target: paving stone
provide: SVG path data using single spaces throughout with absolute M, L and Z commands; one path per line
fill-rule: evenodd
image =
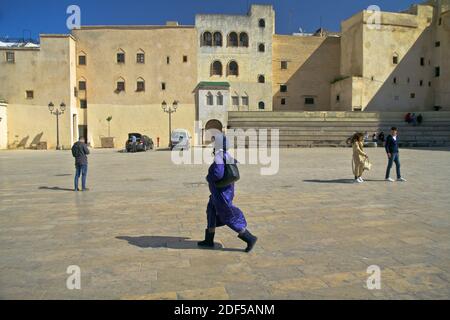
M 402 149 L 402 169 L 409 182 L 388 184 L 383 181 L 386 157 L 382 148 L 368 150 L 374 166 L 365 176 L 367 183 L 351 184 L 351 149 L 322 148 L 318 149 L 280 149 L 280 170 L 275 176 L 261 176 L 258 166 L 241 165 L 241 179 L 236 185 L 235 203 L 244 211 L 251 231 L 260 238 L 254 250 L 250 255 L 242 251 L 245 245 L 228 227 L 216 229 L 216 250 L 199 250 L 195 242 L 203 238 L 206 221 L 205 210 L 209 192 L 204 180 L 208 166 L 173 165 L 168 152 L 135 153 L 131 162 L 129 156 L 112 150 L 91 150 L 88 183 L 91 190 L 85 193 L 69 191 L 73 182 L 73 159 L 70 152 L 0 151 L 0 299 L 371 299 L 450 299 L 450 230 L 449 199 L 446 192 L 450 187 L 450 150 Z M 66 286 L 68 265 L 78 265 L 81 269 L 82 290 L 69 290 Z M 367 268 L 374 264 L 381 268 L 381 290 L 366 289 Z M 139 163 L 139 170 L 129 163 Z

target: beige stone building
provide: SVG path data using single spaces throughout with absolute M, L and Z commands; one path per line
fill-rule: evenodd
M 272 111 L 272 43 L 275 30 L 275 13 L 271 5 L 252 5 L 247 15 L 197 14 L 195 20 L 195 26 L 198 32 L 198 37 L 196 42 L 198 49 L 198 82 L 225 82 L 229 83 L 226 95 L 227 99 L 226 103 L 227 107 L 225 112 L 213 118 L 212 115 L 218 112 L 198 112 L 202 116 L 198 120 L 202 122 L 203 129 L 221 129 L 227 126 L 227 111 Z M 221 110 L 224 104 L 217 105 L 217 97 L 209 98 L 210 91 L 202 90 L 199 94 L 199 108 L 206 102 L 206 108 L 211 103 L 217 110 Z M 224 94 L 223 89 L 220 94 Z
M 333 83 L 330 98 L 331 110 L 349 111 L 354 110 L 377 111 L 422 111 L 450 106 L 450 96 L 449 67 L 450 53 L 448 49 L 450 39 L 449 0 L 433 1 L 420 5 L 415 5 L 405 12 L 399 13 L 364 11 L 357 14 L 342 23 L 340 78 Z
M 116 147 L 123 147 L 129 132 L 138 132 L 148 135 L 162 148 L 169 144 L 169 118 L 160 105 L 178 103 L 177 113 L 172 114 L 172 128 L 187 129 L 191 134 L 193 144 L 201 144 L 208 140 L 204 132 L 210 128 L 226 129 L 229 111 L 420 111 L 450 108 L 450 0 L 426 2 L 399 13 L 363 11 L 342 22 L 341 33 L 330 33 L 321 29 L 313 34 L 275 35 L 275 13 L 271 5 L 252 5 L 246 15 L 200 14 L 195 17 L 195 26 L 182 26 L 175 22 L 160 26 L 84 26 L 68 35 L 40 35 L 40 45 L 0 43 L 0 148 L 34 148 L 45 142 L 49 149 L 57 146 L 56 117 L 50 113 L 48 105 L 51 101 L 57 109 L 63 103 L 66 109 L 59 117 L 59 144 L 66 149 L 81 136 L 86 136 L 91 146 L 101 147 L 102 137 L 114 136 Z M 201 121 L 201 131 L 196 136 L 195 121 Z

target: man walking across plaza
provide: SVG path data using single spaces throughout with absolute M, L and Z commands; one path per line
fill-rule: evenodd
M 79 179 L 81 174 L 82 180 L 82 191 L 89 191 L 86 187 L 86 180 L 87 176 L 88 164 L 87 155 L 90 153 L 85 141 L 84 137 L 80 137 L 78 142 L 75 143 L 72 147 L 72 154 L 75 159 L 75 163 L 76 171 L 74 181 L 74 191 L 79 191 L 78 186 Z
M 390 176 L 390 172 L 394 162 L 395 162 L 396 166 L 397 181 L 402 182 L 406 182 L 406 179 L 402 178 L 400 168 L 399 151 L 399 147 L 398 130 L 394 126 L 391 130 L 391 134 L 387 137 L 386 141 L 385 148 L 388 158 L 388 164 L 385 177 L 386 181 L 391 182 L 395 182 Z

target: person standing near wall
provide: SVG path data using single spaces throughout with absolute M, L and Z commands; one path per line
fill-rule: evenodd
M 397 181 L 402 182 L 406 182 L 406 179 L 402 178 L 400 169 L 399 150 L 399 146 L 398 131 L 396 127 L 391 127 L 391 133 L 386 139 L 385 149 L 388 157 L 388 164 L 385 177 L 386 181 L 391 182 L 395 182 L 390 176 L 390 172 L 394 162 L 395 162 L 396 166 Z
M 74 181 L 74 191 L 79 191 L 78 185 L 80 174 L 82 177 L 82 191 L 86 191 L 90 190 L 86 188 L 86 184 L 88 165 L 87 155 L 90 153 L 85 141 L 84 137 L 80 137 L 78 142 L 75 143 L 72 147 L 72 154 L 75 159 L 75 167 L 76 169 Z

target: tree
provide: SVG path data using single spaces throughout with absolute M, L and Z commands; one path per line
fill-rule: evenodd
M 108 137 L 112 136 L 110 134 L 110 121 L 112 120 L 112 116 L 108 116 L 110 117 L 106 118 L 106 121 L 108 121 Z

